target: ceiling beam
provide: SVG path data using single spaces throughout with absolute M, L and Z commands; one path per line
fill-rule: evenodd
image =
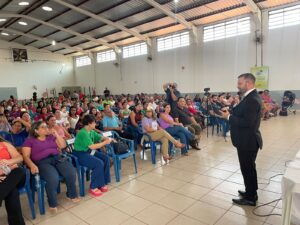
M 47 0 L 38 0 L 34 2 L 27 7 L 23 10 L 20 10 L 22 11 L 16 13 L 20 14 L 24 14 L 26 15 L 38 8 L 42 5 L 46 3 L 47 2 L 49 1 Z M 5 27 L 6 28 L 10 26 L 19 20 L 17 19 L 19 18 L 12 18 L 12 19 L 6 22 L 2 27 Z
M 154 7 L 166 15 L 174 19 L 180 23 L 181 24 L 188 29 L 193 29 L 194 25 L 193 24 L 188 22 L 184 17 L 179 14 L 175 14 L 164 5 L 162 5 L 153 0 L 143 0 Z
M 103 23 L 104 23 L 119 29 L 132 35 L 141 40 L 148 41 L 148 39 L 146 36 L 139 34 L 139 33 L 127 28 L 119 23 L 113 22 L 103 17 L 96 14 L 92 13 L 91 12 L 75 6 L 64 1 L 60 0 L 51 0 L 66 7 L 71 8 L 71 9 L 80 13 L 88 16 Z
M 51 21 L 51 20 L 56 18 L 60 16 L 65 13 L 66 13 L 72 9 L 70 9 L 69 8 L 53 16 L 46 20 L 44 21 L 47 22 Z M 39 24 L 26 31 L 26 33 L 32 32 L 31 31 L 36 29 L 42 25 L 43 24 Z M 75 5 L 78 6 L 79 6 L 89 1 L 90 0 L 84 0 L 82 1 Z M 18 36 L 10 40 L 8 41 L 10 42 L 15 40 L 20 37 Z M 59 30 L 56 30 L 56 32 L 59 32 Z M 32 43 L 29 43 L 31 44 L 35 42 L 34 40 Z M 25 46 L 29 44 L 28 43 L 26 43 Z M 64 27 L 67 28 L 69 27 Z M 43 37 L 45 37 L 44 35 Z
M 218 10 L 208 13 L 198 16 L 192 17 L 187 19 L 187 21 L 191 22 L 196 20 L 214 15 L 219 14 L 217 13 L 227 12 L 236 9 L 244 7 L 246 7 L 246 4 L 244 3 L 242 3 L 240 4 L 222 9 L 220 10 Z M 156 31 L 165 29 L 170 27 L 175 26 L 179 24 L 178 22 L 173 22 L 175 23 L 168 24 L 163 26 L 150 29 L 142 32 L 142 34 L 148 34 Z M 111 43 L 117 43 L 117 42 L 125 40 L 132 37 L 133 36 L 129 36 L 129 37 L 122 38 L 115 40 L 109 42 Z M 95 47 L 96 48 L 100 46 Z M 89 49 L 92 50 L 94 49 Z
M 68 28 L 64 28 L 60 26 L 47 22 L 35 18 L 27 15 L 15 14 L 4 14 L 0 13 L 0 17 L 5 18 L 24 18 L 41 24 L 54 28 L 58 30 L 63 31 L 88 40 L 96 43 L 102 45 L 106 46 L 109 48 L 115 48 L 115 45 L 110 44 L 105 41 L 98 39 L 96 39 L 88 35 L 79 33 Z
M 27 37 L 50 44 L 52 44 L 52 42 L 53 40 L 45 38 L 35 35 L 22 32 L 14 29 L 8 28 L 0 28 L 0 30 L 8 32 Z M 58 43 L 55 45 L 63 48 L 70 49 L 74 51 L 80 52 L 84 54 L 88 54 L 88 52 L 78 47 L 72 47 L 66 44 L 62 43 Z
M 101 10 L 95 14 L 100 14 L 112 9 L 125 3 L 131 0 L 123 0 L 120 2 L 118 2 Z M 46 22 L 48 22 L 72 10 L 73 9 L 68 8 L 67 9 L 60 13 L 46 20 Z M 73 26 L 77 25 L 81 23 L 85 20 L 89 19 L 90 17 L 87 16 L 81 20 L 75 22 L 67 25 L 63 28 L 69 28 Z M 85 3 L 89 1 L 90 0 L 84 0 L 79 3 L 75 5 L 75 6 L 79 7 Z M 59 32 L 59 30 L 55 30 L 57 31 L 54 31 L 49 34 L 43 36 L 43 37 L 47 37 L 51 35 L 55 34 Z M 29 31 L 32 31 L 42 25 L 40 24 L 30 29 Z M 61 41 L 67 40 L 74 37 L 74 35 L 72 35 L 72 36 L 62 40 L 58 40 Z M 33 44 L 30 42 L 28 43 L 25 44 L 28 45 Z M 97 26 L 97 28 L 98 30 L 99 26 Z M 88 33 L 86 32 L 81 32 L 84 33 Z M 96 29 L 95 27 L 94 29 Z
M 251 10 L 254 16 L 255 21 L 258 26 L 259 24 L 259 28 L 261 27 L 262 21 L 262 14 L 261 10 L 254 1 L 255 0 L 243 0 L 243 1 Z

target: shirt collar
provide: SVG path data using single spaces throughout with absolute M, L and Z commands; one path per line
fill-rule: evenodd
M 243 95 L 243 99 L 244 98 L 254 90 L 256 89 L 254 88 L 249 90 Z

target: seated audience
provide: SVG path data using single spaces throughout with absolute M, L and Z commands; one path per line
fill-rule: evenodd
M 70 113 L 68 117 L 68 119 L 70 126 L 69 131 L 70 133 L 75 134 L 74 132 L 76 128 L 76 125 L 79 120 L 79 115 L 76 114 L 76 110 L 77 111 L 75 106 L 71 106 L 73 107 L 70 107 Z
M 61 154 L 60 149 L 66 148 L 66 142 L 53 128 L 50 132 L 45 122 L 39 121 L 32 125 L 30 132 L 30 137 L 24 142 L 22 151 L 25 163 L 29 167 L 32 174 L 39 174 L 42 179 L 46 181 L 46 186 L 45 186 L 48 199 L 49 208 L 51 212 L 56 213 L 58 204 L 57 201 L 57 188 L 59 184 L 59 175 L 63 176 L 67 187 L 67 198 L 74 202 L 80 201 L 77 194 L 76 187 L 76 170 L 70 162 Z
M 28 136 L 30 128 L 31 128 L 31 123 L 30 126 L 20 118 L 16 118 L 12 123 L 12 128 L 11 130 L 4 138 L 8 141 L 15 147 L 18 149 L 16 150 L 21 150 L 21 146 L 22 147 L 24 142 Z
M 92 171 L 91 176 L 91 180 L 89 192 L 94 197 L 101 196 L 103 192 L 107 192 L 108 190 L 107 184 L 111 182 L 110 173 L 110 161 L 108 156 L 100 149 L 111 143 L 111 139 L 103 137 L 98 133 L 94 131 L 96 125 L 96 121 L 94 116 L 89 114 L 89 115 L 84 116 L 82 122 L 84 126 L 78 133 L 75 140 L 74 147 L 74 151 L 71 153 L 78 158 L 80 165 L 87 167 Z
M 114 114 L 111 109 L 110 111 L 105 112 L 105 115 L 103 119 L 103 125 L 104 131 L 114 131 L 118 133 L 120 137 L 127 139 L 134 140 L 134 136 L 130 133 L 122 128 L 122 126 L 119 120 L 115 114 Z
M 44 121 L 44 123 L 49 115 L 48 111 L 47 106 L 43 106 L 41 109 L 41 112 L 33 119 L 36 121 Z
M 129 108 L 129 105 L 126 101 L 122 103 L 122 106 L 119 112 L 119 115 L 122 120 L 129 117 L 130 112 L 131 112 Z
M 22 156 L 18 152 L 11 144 L 7 143 L 4 139 L 0 137 L 0 208 L 3 200 L 5 202 L 5 206 L 7 214 L 7 220 L 9 225 L 26 225 L 23 217 L 22 212 L 19 195 L 19 188 L 23 187 L 25 183 L 25 174 L 23 169 L 19 168 L 18 164 L 22 162 L 23 160 Z M 3 220 L 1 223 L 5 223 Z
M 181 154 L 187 156 L 188 154 L 188 145 L 190 144 L 194 149 L 199 150 L 201 149 L 197 147 L 196 143 L 197 141 L 192 133 L 185 128 L 184 128 L 182 123 L 175 122 L 173 118 L 170 114 L 171 108 L 169 104 L 165 102 L 164 108 L 164 112 L 160 114 L 159 123 L 161 128 L 164 129 L 171 135 L 175 138 L 179 138 L 181 143 L 185 144 L 185 145 L 181 150 Z
M 261 93 L 261 97 L 263 101 L 266 105 L 267 107 L 270 111 L 271 115 L 277 116 L 278 112 L 280 109 L 280 105 L 274 101 L 271 97 L 269 93 L 269 90 L 264 90 L 262 94 Z
M 162 144 L 162 149 L 163 159 L 166 161 L 172 159 L 169 155 L 169 141 L 173 143 L 176 147 L 180 148 L 184 148 L 186 146 L 180 142 L 176 140 L 167 132 L 160 127 L 157 122 L 154 114 L 152 109 L 151 108 L 146 110 L 146 116 L 142 119 L 142 123 L 143 133 L 147 133 L 151 138 L 154 141 L 160 141 Z
M 53 133 L 55 130 L 59 136 L 65 140 L 67 140 L 71 138 L 71 136 L 68 132 L 66 128 L 65 128 L 60 124 L 58 124 L 56 119 L 58 119 L 53 115 L 49 115 L 46 120 L 50 133 Z
M 181 96 L 178 100 L 177 106 L 171 113 L 175 121 L 179 123 L 180 123 L 184 124 L 182 125 L 188 128 L 190 132 L 197 136 L 197 139 L 200 140 L 201 134 L 201 127 L 197 122 L 191 113 L 187 110 L 186 106 L 186 102 L 184 98 L 182 97 Z
M 0 114 L 0 132 L 4 132 L 9 133 L 12 128 L 5 115 L 4 114 Z
M 141 142 L 140 141 L 142 136 L 140 129 L 139 131 L 139 124 L 141 123 L 142 119 L 143 116 L 141 112 L 142 108 L 142 105 L 140 104 L 136 104 L 132 110 L 129 115 L 128 125 L 127 130 L 132 134 L 133 134 L 135 142 L 135 149 L 137 149 L 137 144 Z

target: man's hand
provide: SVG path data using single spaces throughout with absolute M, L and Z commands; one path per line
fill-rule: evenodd
M 6 178 L 6 176 L 2 176 L 1 174 L 0 179 L 0 183 L 4 181 Z
M 225 111 L 220 111 L 221 115 L 220 117 L 224 119 L 228 119 L 228 118 L 230 114 L 228 110 L 223 110 Z

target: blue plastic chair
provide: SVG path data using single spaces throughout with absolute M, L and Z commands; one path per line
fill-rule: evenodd
M 109 156 L 112 157 L 114 163 L 114 167 L 115 175 L 116 182 L 120 182 L 121 176 L 120 169 L 121 171 L 121 163 L 122 159 L 125 159 L 132 156 L 133 158 L 134 165 L 135 169 L 135 173 L 137 173 L 137 165 L 135 152 L 134 147 L 134 141 L 132 140 L 130 140 L 120 137 L 118 133 L 111 131 L 107 131 L 109 132 L 103 132 L 103 135 L 107 137 L 111 137 L 116 139 L 122 141 L 128 145 L 128 151 L 127 153 L 119 154 L 115 154 L 114 150 L 111 144 L 107 146 Z
M 78 182 L 79 186 L 79 192 L 81 197 L 84 197 L 85 195 L 85 176 L 87 181 L 91 180 L 90 179 L 90 175 L 91 171 L 88 168 L 81 165 L 80 165 L 77 157 L 70 153 L 74 150 L 74 146 L 75 138 L 73 138 L 66 141 L 67 143 L 67 147 L 69 150 L 68 156 L 72 158 L 73 165 L 74 165 L 77 171 Z
M 150 135 L 145 133 L 144 134 L 144 139 L 142 147 L 143 155 L 142 153 L 142 158 L 144 161 L 144 156 L 146 148 L 149 147 L 150 147 L 151 157 L 152 164 L 156 164 L 156 155 L 157 145 L 159 145 L 161 150 L 162 144 L 160 141 L 153 141 Z
M 210 124 L 212 127 L 212 137 L 214 134 L 215 126 L 217 130 L 217 134 L 219 134 L 220 127 L 219 118 L 212 116 L 209 117 Z
M 41 178 L 40 178 L 39 174 L 35 174 L 34 176 L 33 174 L 32 185 L 31 183 L 32 189 L 35 191 L 32 191 L 32 195 L 33 203 L 35 200 L 35 192 L 37 192 L 38 201 L 38 205 L 41 216 L 45 214 L 45 202 L 44 198 L 45 194 L 45 189 L 46 181 Z M 59 193 L 61 192 L 60 185 L 60 183 L 65 179 L 61 176 L 59 176 L 59 181 L 60 181 L 57 188 L 57 193 Z M 70 162 L 73 160 L 68 156 L 66 154 L 65 157 L 67 157 Z
M 9 133 L 5 131 L 0 131 L 0 136 L 4 138 L 5 140 L 6 138 L 6 137 Z
M 19 188 L 19 194 L 26 194 L 28 199 L 29 207 L 30 205 L 32 219 L 35 219 L 36 217 L 35 209 L 31 186 L 30 183 L 30 173 L 28 169 L 24 168 L 24 169 L 26 176 L 25 185 L 21 188 Z

